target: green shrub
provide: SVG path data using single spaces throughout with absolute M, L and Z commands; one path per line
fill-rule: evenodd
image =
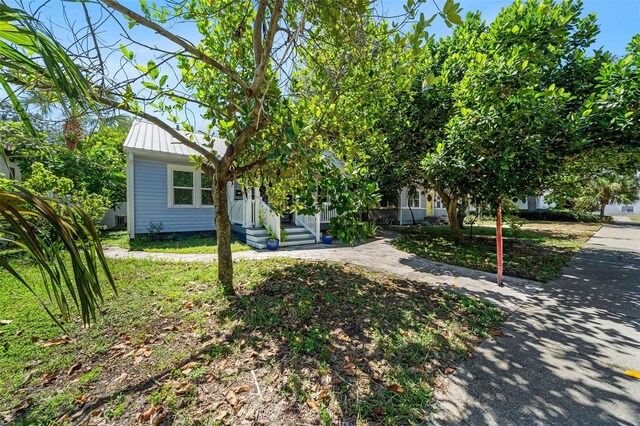
M 527 220 L 538 221 L 559 221 L 572 222 L 595 223 L 601 222 L 600 217 L 596 215 L 588 213 L 583 213 L 565 209 L 556 209 L 540 210 L 541 209 L 533 211 L 522 210 L 517 213 L 518 216 Z M 611 216 L 605 216 L 602 222 L 607 223 L 611 223 L 613 220 Z

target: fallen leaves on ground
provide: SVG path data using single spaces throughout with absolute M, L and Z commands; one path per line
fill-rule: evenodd
M 55 338 L 48 342 L 44 343 L 44 345 L 42 346 L 49 347 L 56 346 L 64 344 L 71 342 L 72 339 L 68 336 L 64 335 L 59 337 Z
M 78 362 L 74 364 L 68 369 L 67 375 L 70 376 L 79 369 L 82 365 L 82 363 L 80 362 Z
M 181 368 L 181 372 L 185 375 L 188 375 L 194 369 L 200 365 L 198 362 L 190 362 L 186 364 Z
M 139 413 L 136 417 L 136 421 L 139 423 L 143 423 L 150 422 L 153 424 L 158 424 L 166 417 L 166 413 L 163 407 L 154 404 L 142 413 Z
M 192 391 L 194 387 L 194 385 L 187 380 L 176 380 L 171 382 L 170 381 L 170 386 L 174 389 L 175 393 L 179 396 L 184 395 Z
M 505 335 L 505 334 L 502 330 L 491 328 L 487 330 L 489 334 L 494 337 L 504 337 Z
M 401 394 L 404 393 L 404 389 L 400 386 L 397 384 L 392 384 L 388 386 L 387 385 L 387 390 Z

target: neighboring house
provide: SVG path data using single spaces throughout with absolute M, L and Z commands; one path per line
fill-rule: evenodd
M 107 228 L 106 229 L 110 230 L 127 229 L 127 204 L 126 202 L 108 210 L 100 224 Z
M 629 215 L 636 215 L 640 214 L 640 192 L 637 198 L 632 204 L 628 204 L 614 203 L 606 205 L 605 210 L 606 215 L 620 216 Z
M 22 181 L 21 171 L 17 164 L 9 158 L 4 158 L 0 157 L 0 177 L 13 180 L 20 182 Z
M 174 233 L 215 231 L 213 198 L 210 178 L 195 168 L 188 156 L 199 154 L 175 140 L 170 134 L 153 124 L 143 121 L 135 121 L 125 141 L 123 148 L 127 156 L 127 227 L 130 238 L 151 232 Z M 328 203 L 323 203 L 321 212 L 316 215 L 299 215 L 295 213 L 281 217 L 262 199 L 259 188 L 244 188 L 237 182 L 228 183 L 228 200 L 232 231 L 244 242 L 254 247 L 265 248 L 269 230 L 281 240 L 281 245 L 308 244 L 319 242 L 321 238 L 321 230 L 335 214 Z M 213 148 L 218 154 L 227 149 L 223 139 L 214 139 Z M 206 143 L 203 134 L 193 133 L 194 142 L 202 145 Z
M 550 191 L 545 191 L 543 195 L 535 196 L 528 196 L 524 199 L 516 201 L 515 204 L 522 210 L 534 211 L 540 209 L 547 209 L 552 208 L 557 205 L 554 203 L 549 204 L 545 202 L 544 197 L 550 193 Z
M 614 216 L 640 214 L 640 192 L 637 198 L 632 204 L 611 203 L 606 205 L 605 210 L 605 214 Z M 553 208 L 557 205 L 554 203 L 549 204 L 545 202 L 544 197 L 550 193 L 550 191 L 546 191 L 542 196 L 529 196 L 524 200 L 518 200 L 516 203 L 521 210 L 527 210 L 531 211 L 538 210 L 544 210 Z
M 435 191 L 421 189 L 411 194 L 407 188 L 403 188 L 398 194 L 397 199 L 384 199 L 378 203 L 378 207 L 371 210 L 369 215 L 371 219 L 381 223 L 410 224 L 422 221 L 428 217 L 446 217 L 447 213 L 446 208 L 438 195 Z

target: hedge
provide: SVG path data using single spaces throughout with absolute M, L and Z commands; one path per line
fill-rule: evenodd
M 534 211 L 522 210 L 516 213 L 518 216 L 527 220 L 540 221 L 558 221 L 573 222 L 596 223 L 600 222 L 611 223 L 614 219 L 610 216 L 605 216 L 601 222 L 600 218 L 599 215 L 593 215 L 595 214 L 576 212 L 571 210 L 561 209 L 553 209 L 543 210 L 539 209 Z

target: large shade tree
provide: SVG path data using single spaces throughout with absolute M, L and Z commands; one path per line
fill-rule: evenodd
M 565 1 L 558 3 L 550 1 L 517 1 L 503 10 L 480 38 L 477 47 L 465 53 L 468 69 L 454 94 L 456 112 L 448 125 L 447 136 L 425 163 L 428 172 L 438 176 L 438 184 L 455 193 L 472 195 L 476 199 L 491 203 L 497 210 L 498 222 L 497 226 L 498 280 L 501 281 L 501 239 L 500 220 L 502 201 L 539 191 L 551 175 L 564 165 L 566 155 L 579 149 L 568 114 L 571 93 L 549 80 L 553 70 L 560 68 L 576 51 L 588 48 L 598 31 L 593 14 L 581 18 L 581 2 Z
M 299 186 L 299 180 L 314 181 L 323 173 L 332 175 L 322 183 L 331 187 L 339 212 L 368 204 L 354 202 L 353 193 L 360 200 L 372 199 L 374 187 L 356 179 L 345 184 L 342 174 L 332 169 L 327 158 L 334 155 L 345 161 L 345 172 L 358 170 L 357 159 L 349 157 L 349 138 L 337 138 L 325 131 L 322 121 L 346 112 L 335 107 L 341 102 L 318 103 L 307 100 L 305 91 L 297 91 L 291 71 L 312 63 L 308 52 L 341 51 L 356 53 L 350 65 L 357 66 L 376 55 L 375 43 L 383 36 L 404 44 L 423 36 L 428 19 L 415 13 L 421 2 L 408 0 L 404 10 L 415 19 L 420 30 L 406 35 L 403 25 L 380 25 L 381 5 L 364 0 L 350 1 L 271 0 L 224 2 L 193 0 L 167 5 L 140 3 L 139 9 L 115 0 L 99 0 L 96 7 L 103 8 L 111 25 L 120 30 L 123 40 L 119 50 L 126 64 L 123 73 L 109 74 L 103 60 L 111 47 L 94 34 L 101 24 L 89 22 L 84 29 L 74 28 L 73 34 L 84 41 L 71 44 L 78 62 L 82 63 L 95 89 L 90 98 L 99 103 L 120 109 L 156 124 L 181 143 L 199 154 L 193 161 L 212 179 L 218 246 L 218 278 L 226 294 L 233 294 L 233 268 L 230 245 L 231 233 L 226 190 L 228 182 L 238 179 L 250 184 L 268 181 L 269 200 L 283 199 L 286 187 L 282 182 L 295 182 L 298 190 L 311 194 L 314 185 Z M 209 140 L 220 135 L 226 142 L 225 152 L 215 152 L 212 147 L 195 143 L 189 132 L 194 130 L 193 123 L 185 118 L 194 114 L 205 122 L 204 137 Z M 29 69 L 13 62 L 13 84 L 35 87 Z M 353 73 L 352 92 L 367 93 L 369 81 L 377 77 L 369 73 Z M 448 0 L 440 14 L 449 22 L 459 20 L 459 6 Z M 348 57 L 328 55 L 312 66 L 331 68 Z M 139 36 L 146 31 L 154 36 L 154 44 L 145 44 Z M 342 123 L 351 123 L 353 115 L 341 115 Z M 186 132 L 177 130 L 172 122 L 180 124 Z M 145 50 L 145 55 L 135 55 L 134 50 Z M 79 46 L 90 46 L 84 51 L 78 51 Z M 339 100 L 340 91 L 331 94 Z

